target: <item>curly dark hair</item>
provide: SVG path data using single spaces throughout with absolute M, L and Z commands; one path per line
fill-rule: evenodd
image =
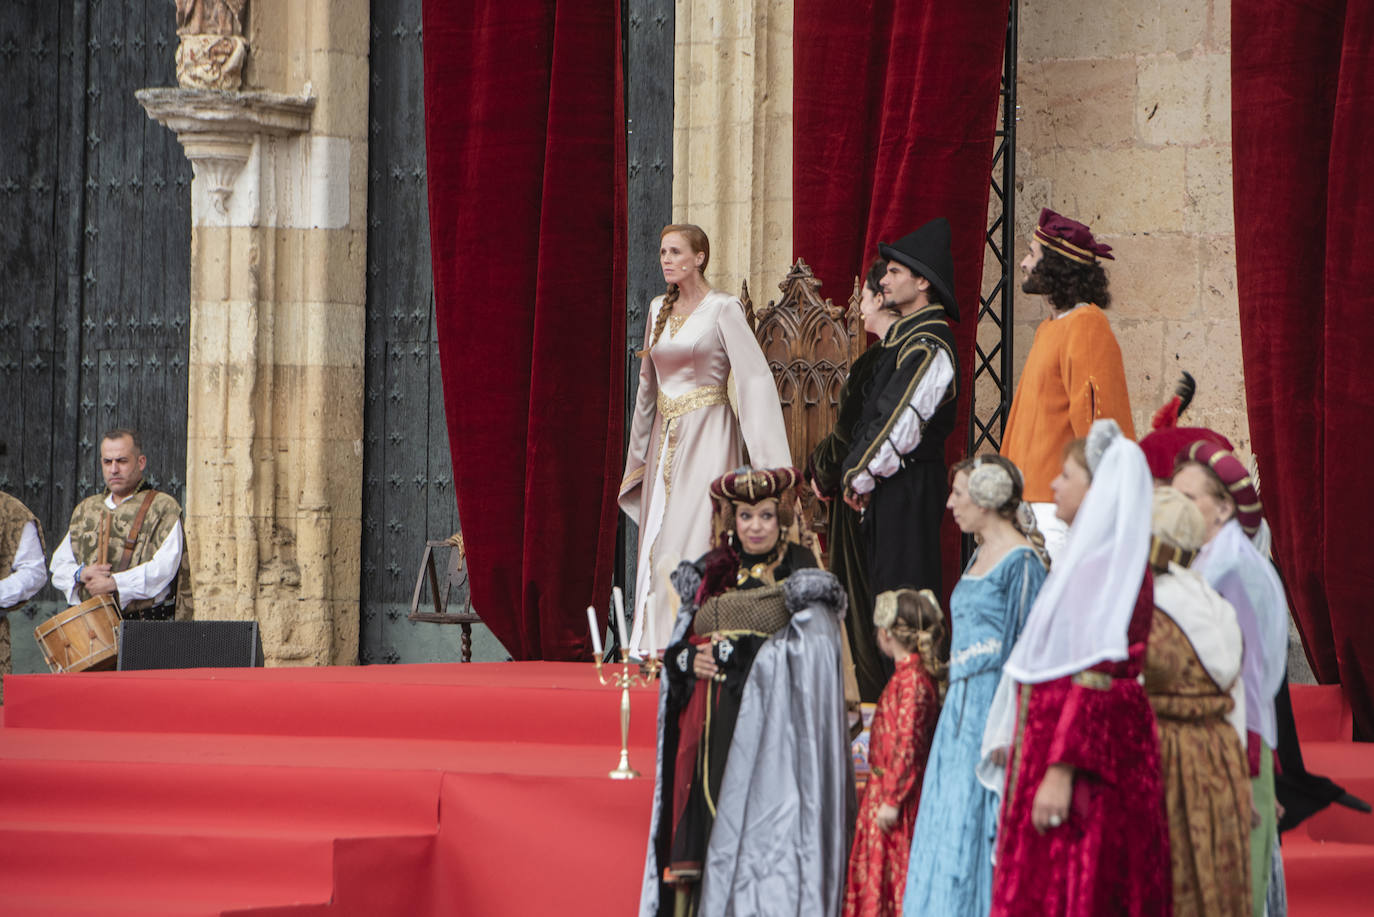
M 1056 309 L 1068 309 L 1082 302 L 1092 303 L 1105 310 L 1110 306 L 1111 297 L 1105 272 L 1099 263 L 1083 264 L 1071 260 L 1046 247 L 1041 260 L 1031 273 L 1039 275 L 1042 288 L 1050 302 Z

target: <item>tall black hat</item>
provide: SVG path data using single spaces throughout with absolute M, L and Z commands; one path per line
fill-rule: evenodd
M 879 252 L 886 260 L 898 262 L 928 280 L 935 289 L 946 312 L 952 320 L 959 321 L 959 312 L 953 290 L 954 280 L 950 224 L 945 218 L 939 216 L 892 244 L 879 243 Z

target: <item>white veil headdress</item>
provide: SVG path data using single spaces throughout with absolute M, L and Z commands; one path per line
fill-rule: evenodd
M 1140 446 L 1124 436 L 1115 421 L 1104 418 L 1093 423 L 1085 450 L 1093 481 L 1068 532 L 1068 540 L 1038 594 L 1024 628 L 1004 667 L 1006 674 L 1021 684 L 1041 683 L 1080 672 L 1102 661 L 1124 661 L 1128 655 L 1127 631 L 1146 569 L 1150 538 L 1153 478 Z

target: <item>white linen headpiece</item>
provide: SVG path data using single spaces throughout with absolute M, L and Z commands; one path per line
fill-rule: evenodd
M 1259 651 L 1262 661 L 1262 694 L 1265 702 L 1257 711 L 1261 737 L 1271 748 L 1276 747 L 1277 730 L 1273 699 L 1281 686 L 1287 663 L 1289 610 L 1283 584 L 1269 559 L 1261 554 L 1233 517 L 1201 550 L 1192 566 L 1205 580 L 1234 606 L 1238 617 L 1247 617 L 1256 622 L 1260 644 Z
M 1092 483 L 1070 528 L 1062 556 L 1058 556 L 1035 601 L 1024 628 L 1003 669 L 1019 683 L 1041 683 L 1076 673 L 1104 661 L 1124 661 L 1128 655 L 1127 631 L 1145 572 L 1149 548 L 1153 480 L 1143 452 L 1109 419 L 1094 422 L 1088 441 L 1089 462 L 1094 466 Z

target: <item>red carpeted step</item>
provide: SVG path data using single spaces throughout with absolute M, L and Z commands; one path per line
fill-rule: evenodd
M 329 837 L 225 836 L 188 831 L 175 834 L 144 834 L 131 827 L 105 831 L 92 829 L 22 830 L 0 826 L 0 912 L 11 914 L 17 905 L 8 896 L 31 903 L 44 896 L 54 905 L 85 900 L 123 906 L 153 898 L 190 913 L 232 906 L 296 902 L 328 902 L 332 894 L 333 844 Z
M 1349 844 L 1316 841 L 1305 835 L 1300 828 L 1284 836 L 1282 848 L 1290 917 L 1343 917 L 1370 912 L 1370 902 L 1374 900 L 1374 846 L 1363 844 Z
M 434 837 L 420 838 L 389 838 L 385 844 L 367 839 L 351 839 L 338 841 L 335 846 L 334 897 L 328 904 L 279 905 L 224 910 L 225 917 L 379 917 L 383 915 L 414 915 L 443 913 L 433 906 L 432 874 Z
M 8 679 L 4 727 L 0 727 L 0 914 L 87 915 L 235 914 L 239 917 L 299 917 L 502 912 L 513 889 L 556 910 L 624 911 L 636 898 L 652 781 L 609 781 L 619 745 L 618 691 L 597 685 L 592 666 L 534 665 L 447 666 L 50 676 Z M 650 775 L 654 759 L 655 691 L 632 691 L 631 763 Z M 82 872 L 68 882 L 45 864 L 60 863 Z
M 477 663 L 473 664 L 120 672 L 10 676 L 5 679 L 5 723 L 6 727 L 156 732 L 443 739 L 580 744 L 593 735 L 619 742 L 618 691 L 599 685 L 593 665 L 566 663 Z M 632 689 L 632 743 L 654 744 L 657 696 L 653 688 Z
M 176 765 L 355 769 L 369 771 L 497 772 L 555 776 L 603 775 L 618 759 L 619 740 L 590 730 L 584 745 L 553 744 L 536 741 L 510 742 L 332 737 L 295 738 L 280 736 L 99 732 L 38 729 L 0 729 L 0 760 L 119 762 L 166 762 Z M 630 745 L 631 761 L 639 767 L 652 765 L 654 745 Z M 537 739 L 537 728 L 530 732 Z
M 268 826 L 281 837 L 296 834 L 354 836 L 437 831 L 438 772 L 391 772 L 343 768 L 210 766 L 188 766 L 182 763 L 109 761 L 24 760 L 0 759 L 0 826 L 126 827 L 131 830 L 165 832 L 210 825 L 219 833 L 256 832 Z
M 97 898 L 76 898 L 66 895 L 55 895 L 51 892 L 30 894 L 0 889 L 0 911 L 7 917 L 220 917 L 221 909 L 210 905 L 187 902 L 165 901 L 156 896 L 122 901 L 104 901 Z M 307 917 L 309 912 L 303 910 L 300 917 Z

